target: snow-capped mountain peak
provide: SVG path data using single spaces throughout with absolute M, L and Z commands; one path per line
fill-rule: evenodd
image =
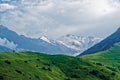
M 41 36 L 40 39 L 46 42 L 51 43 L 49 39 L 45 36 Z
M 102 38 L 99 38 L 91 36 L 86 36 L 88 37 L 83 36 L 79 36 L 68 34 L 69 35 L 62 36 L 62 37 L 58 39 L 58 43 L 59 42 L 64 45 L 68 47 L 76 50 L 80 53 L 87 49 L 91 47 L 102 40 Z

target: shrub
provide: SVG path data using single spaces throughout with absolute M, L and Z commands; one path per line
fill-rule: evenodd
M 90 72 L 89 73 L 95 76 L 97 76 L 99 72 L 97 70 L 93 70 Z
M 46 67 L 42 67 L 43 70 L 53 71 L 52 70 L 49 66 L 48 68 Z
M 51 68 L 48 68 L 48 71 L 52 71 Z
M 80 76 L 76 74 L 75 74 L 70 77 L 74 78 L 80 78 Z
M 75 69 L 79 69 L 79 67 L 75 67 Z
M 82 69 L 87 70 L 87 68 L 85 67 Z
M 86 75 L 89 75 L 89 73 L 86 73 Z
M 14 53 L 17 51 L 13 50 L 13 54 Z
M 26 63 L 28 63 L 28 61 L 23 61 Z
M 111 67 L 107 67 L 109 66 L 105 67 L 112 71 L 116 71 L 116 69 Z
M 103 69 L 99 70 L 103 72 L 104 70 Z
M 118 66 L 119 71 L 120 70 L 120 66 Z
M 35 59 L 38 61 L 40 61 L 40 59 Z
M 39 76 L 35 75 L 36 78 L 39 79 Z
M 43 70 L 46 70 L 46 67 L 42 67 Z
M 5 60 L 5 63 L 10 64 L 11 64 L 11 62 L 7 60 Z
M 109 80 L 109 78 L 104 76 L 105 75 L 101 75 L 98 77 L 102 80 Z
M 103 75 L 100 75 L 99 78 L 103 80 L 103 79 L 107 78 Z
M 70 78 L 66 78 L 68 79 L 64 79 L 67 80 L 72 80 Z
M 50 64 L 46 63 L 44 63 L 44 65 L 48 66 L 52 66 Z
M 116 74 L 113 72 L 111 75 L 115 76 Z
M 37 64 L 36 67 L 39 67 Z
M 96 63 L 96 65 L 103 66 L 101 63 Z
M 19 70 L 14 70 L 18 73 L 21 74 L 23 73 Z
M 4 80 L 3 76 L 0 75 L 0 80 Z
M 55 65 L 55 62 L 52 61 L 52 64 Z

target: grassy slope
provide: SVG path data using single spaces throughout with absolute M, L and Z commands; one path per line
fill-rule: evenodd
M 85 61 L 87 61 L 94 64 L 101 66 L 106 67 L 108 71 L 109 69 L 110 73 L 112 70 L 112 74 L 116 73 L 114 74 L 116 75 L 111 77 L 111 75 L 109 75 L 107 76 L 111 78 L 109 79 L 114 80 L 120 80 L 120 43 L 118 43 L 114 45 L 111 49 L 104 51 L 94 54 L 82 56 L 81 59 Z
M 96 79 L 94 80 L 99 80 L 99 78 L 88 72 L 92 71 L 95 68 L 97 71 L 97 66 L 96 66 L 93 64 L 92 64 L 85 62 L 78 58 L 62 55 L 53 55 L 53 56 L 42 54 L 35 53 L 29 52 L 24 52 L 20 53 L 0 53 L 0 80 L 91 80 Z
M 107 51 L 101 52 L 96 54 L 88 55 L 78 58 L 62 55 L 50 55 L 34 53 L 30 52 L 12 53 L 0 53 L 0 80 L 120 80 L 120 53 L 119 55 L 120 49 L 120 44 L 117 44 L 116 46 Z

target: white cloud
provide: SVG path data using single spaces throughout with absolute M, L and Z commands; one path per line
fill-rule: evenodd
M 0 38 L 0 45 L 4 46 L 11 49 L 15 49 L 17 46 L 18 45 L 13 43 L 15 42 L 12 42 L 8 41 L 5 37 L 4 39 Z
M 12 9 L 15 9 L 17 7 L 9 4 L 3 3 L 5 4 L 0 4 L 0 12 Z
M 112 32 L 116 29 L 118 25 L 120 25 L 119 20 L 120 22 L 120 15 L 119 17 L 120 11 L 120 2 L 117 0 L 22 0 L 21 4 L 14 4 L 14 7 L 11 7 L 12 10 L 16 5 L 17 7 L 17 9 L 4 13 L 0 14 L 2 15 L 0 24 L 1 24 L 5 25 L 21 34 L 25 34 L 29 36 L 38 37 L 41 35 L 45 35 L 51 37 L 57 37 L 65 34 L 72 33 L 76 34 L 81 35 L 81 33 L 87 35 L 85 34 L 90 34 L 90 35 L 94 34 L 98 36 L 106 36 Z M 9 7 L 7 10 L 10 9 Z

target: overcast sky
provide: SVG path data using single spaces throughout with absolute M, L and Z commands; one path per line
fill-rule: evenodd
M 55 38 L 68 34 L 82 35 L 86 36 L 90 35 L 100 37 L 105 37 L 109 35 L 117 29 L 120 25 L 120 4 L 119 0 L 1 0 L 0 3 L 0 24 L 7 26 L 10 29 L 15 31 L 20 34 L 33 37 L 39 37 L 42 35 L 48 36 L 50 38 Z

